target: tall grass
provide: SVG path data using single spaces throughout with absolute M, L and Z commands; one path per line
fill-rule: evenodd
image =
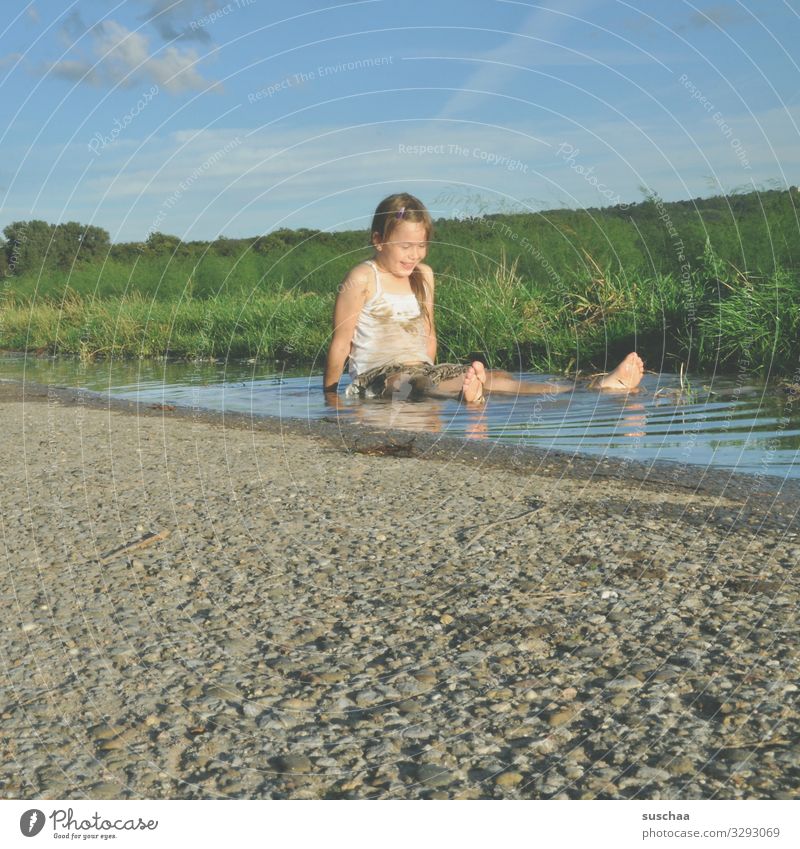
M 106 356 L 204 358 L 249 357 L 306 360 L 317 358 L 327 345 L 333 304 L 333 296 L 275 294 L 254 296 L 246 302 L 236 296 L 224 295 L 211 299 L 184 298 L 173 302 L 150 299 L 138 293 L 128 296 L 97 299 L 72 293 L 60 301 L 41 299 L 35 304 L 17 300 L 6 304 L 3 341 L 6 349 L 78 355 L 86 359 Z
M 800 353 L 798 308 L 800 300 L 800 246 L 796 188 L 665 204 L 654 195 L 629 208 L 492 215 L 437 222 L 429 258 L 437 274 L 437 324 L 440 360 L 456 360 L 482 352 L 493 366 L 550 371 L 603 368 L 630 349 L 638 349 L 650 364 L 662 370 L 673 360 L 691 364 L 689 368 L 735 370 L 744 363 L 750 371 L 796 373 Z M 44 263 L 41 269 L 5 278 L 0 309 L 0 348 L 76 354 L 88 359 L 101 356 L 252 357 L 289 359 L 299 362 L 318 360 L 327 347 L 337 286 L 351 267 L 370 253 L 364 232 L 286 231 L 248 239 L 186 244 L 170 238 L 145 244 L 114 244 L 106 258 L 61 272 Z
M 708 247 L 701 264 L 688 277 L 665 273 L 634 275 L 584 256 L 583 269 L 544 285 L 521 275 L 518 261 L 502 256 L 491 269 L 476 259 L 468 275 L 438 276 L 436 313 L 440 360 L 459 360 L 482 351 L 492 366 L 553 372 L 604 368 L 630 349 L 640 350 L 649 362 L 661 368 L 671 360 L 691 363 L 693 369 L 734 369 L 745 360 L 750 371 L 783 372 L 796 370 L 800 327 L 800 275 L 780 268 L 767 275 L 750 275 L 723 261 Z M 328 347 L 335 291 L 309 292 L 301 286 L 264 291 L 258 286 L 236 288 L 227 264 L 208 264 L 204 276 L 195 269 L 182 285 L 180 273 L 167 278 L 173 297 L 165 299 L 155 285 L 147 293 L 129 288 L 101 299 L 75 279 L 60 297 L 8 297 L 4 309 L 3 348 L 78 355 L 88 359 L 101 356 L 208 358 L 253 357 L 318 363 Z

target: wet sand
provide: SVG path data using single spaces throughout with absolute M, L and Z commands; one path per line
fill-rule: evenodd
M 420 434 L 371 431 L 334 420 L 311 423 L 176 409 L 156 410 L 70 390 L 2 382 L 0 392 L 4 624 L 0 796 L 8 798 L 790 798 L 800 785 L 800 743 L 797 707 L 799 484 L 672 465 L 613 462 Z

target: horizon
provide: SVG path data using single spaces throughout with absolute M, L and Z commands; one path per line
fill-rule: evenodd
M 650 202 L 650 197 L 656 197 L 666 205 L 677 203 L 693 203 L 709 201 L 718 198 L 731 198 L 777 191 L 783 191 L 800 193 L 800 187 L 794 184 L 785 186 L 755 187 L 746 191 L 740 191 L 724 194 L 712 194 L 677 200 L 666 200 L 654 191 L 651 196 L 644 195 L 639 200 L 624 204 L 590 207 L 557 207 L 542 210 L 508 209 L 482 210 L 473 214 L 464 214 L 466 209 L 451 217 L 433 216 L 434 222 L 442 222 L 455 223 L 480 220 L 492 216 L 519 216 L 523 215 L 544 216 L 554 213 L 565 212 L 603 213 L 620 207 L 631 208 Z M 234 236 L 221 234 L 214 239 L 182 239 L 176 234 L 165 231 L 154 231 L 163 236 L 179 239 L 181 244 L 212 244 L 219 239 L 234 241 L 244 241 L 255 240 L 283 231 L 297 232 L 301 230 L 310 230 L 315 233 L 348 233 L 367 232 L 368 228 L 349 228 L 321 230 L 301 224 L 296 227 L 289 228 L 283 227 L 262 233 Z M 144 244 L 146 239 L 110 241 L 111 246 L 127 244 Z M 0 235 L 6 226 L 16 222 L 0 222 Z M 53 222 L 44 222 L 51 226 L 59 226 Z M 101 224 L 96 223 L 91 226 L 103 228 Z M 475 199 L 466 197 L 467 203 Z M 84 225 L 86 222 L 73 222 Z M 0 241 L 5 241 L 1 234 Z M 60 224 L 71 223 L 65 221 Z

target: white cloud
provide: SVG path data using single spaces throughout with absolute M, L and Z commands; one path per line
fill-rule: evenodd
M 24 55 L 18 52 L 14 52 L 0 58 L 0 69 L 20 60 Z
M 53 71 L 59 76 L 74 81 L 84 81 L 92 84 L 99 85 L 102 80 L 95 67 L 91 63 L 83 60 L 63 60 L 57 63 L 57 68 L 53 67 Z
M 93 61 L 83 58 L 62 60 L 49 66 L 51 73 L 70 79 L 80 79 L 85 75 L 85 81 L 95 84 L 130 85 L 143 80 L 154 82 L 168 91 L 175 93 L 194 90 L 203 90 L 215 84 L 202 76 L 197 69 L 199 57 L 193 49 L 170 46 L 151 54 L 148 37 L 139 32 L 131 31 L 121 24 L 113 20 L 105 20 L 91 29 Z
M 28 17 L 33 23 L 38 24 L 40 20 L 40 16 L 38 11 L 32 2 L 26 9 L 26 13 Z

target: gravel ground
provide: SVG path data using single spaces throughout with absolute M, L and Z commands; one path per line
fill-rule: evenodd
M 0 795 L 4 798 L 674 798 L 795 798 L 800 786 L 797 491 L 773 480 L 702 475 L 699 470 L 580 460 L 431 438 L 370 433 L 332 423 L 251 422 L 247 417 L 202 415 L 192 411 L 139 409 L 73 392 L 0 383 L 2 591 L 3 595 Z

